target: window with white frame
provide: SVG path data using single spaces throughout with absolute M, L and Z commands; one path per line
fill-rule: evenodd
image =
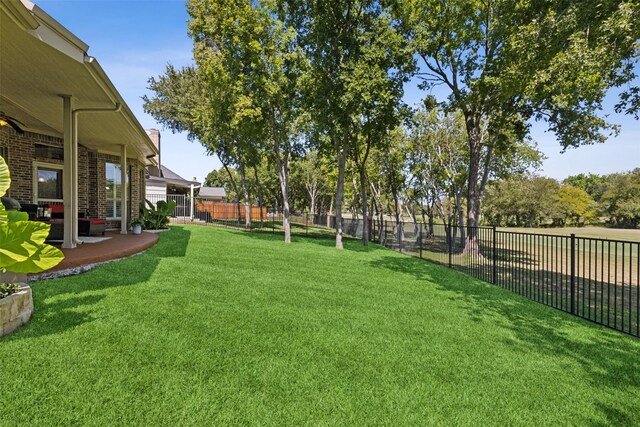
M 63 202 L 63 166 L 61 165 L 38 163 L 34 163 L 34 196 L 35 202 Z
M 110 163 L 106 162 L 105 167 L 106 189 L 106 215 L 107 219 L 120 219 L 122 215 L 121 204 L 121 196 L 123 189 L 121 178 L 121 169 L 120 164 Z M 130 175 L 128 170 L 127 172 L 127 181 L 125 185 L 124 191 L 127 191 L 127 199 L 130 200 L 129 185 Z

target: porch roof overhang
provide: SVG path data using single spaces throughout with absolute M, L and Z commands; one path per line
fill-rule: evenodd
M 122 106 L 117 112 L 90 114 L 80 114 L 78 120 L 78 142 L 85 147 L 105 153 L 119 155 L 121 146 L 126 144 L 128 157 L 135 157 L 144 164 L 151 164 L 158 150 L 112 83 L 96 59 L 87 54 L 89 47 L 36 5 L 26 0 L 0 0 L 0 111 L 20 121 L 25 130 L 59 137 L 63 136 L 63 94 L 72 96 L 74 110 L 85 109 L 107 109 Z

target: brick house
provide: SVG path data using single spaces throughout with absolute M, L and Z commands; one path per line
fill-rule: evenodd
M 107 220 L 107 228 L 127 232 L 129 219 L 137 217 L 138 207 L 145 194 L 145 171 L 148 166 L 153 166 L 159 152 L 95 58 L 88 55 L 88 46 L 38 7 L 26 0 L 0 0 L 0 155 L 6 159 L 12 176 L 12 184 L 8 196 L 24 204 L 40 205 L 56 204 L 64 206 L 63 248 L 74 248 L 78 242 L 78 218 L 84 214 Z

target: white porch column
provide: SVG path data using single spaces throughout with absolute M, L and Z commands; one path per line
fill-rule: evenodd
M 194 217 L 194 184 L 191 184 L 190 187 L 190 220 L 193 221 Z
M 72 191 L 72 202 L 71 215 L 72 221 L 71 226 L 74 244 L 81 244 L 78 237 L 78 211 L 79 207 L 78 198 L 78 159 L 79 155 L 78 150 L 78 121 L 77 114 L 72 114 L 72 127 L 73 131 L 72 138 L 72 153 L 73 151 L 71 176 L 73 193 Z
M 72 213 L 74 208 L 74 200 L 77 196 L 73 183 L 74 158 L 73 141 L 72 97 L 68 95 L 63 95 L 63 131 L 64 153 L 63 188 L 64 222 L 63 243 L 62 248 L 76 248 L 74 236 L 74 217 Z
M 122 144 L 121 147 L 121 229 L 120 234 L 128 234 L 127 206 L 127 164 L 126 160 L 127 154 L 126 145 Z

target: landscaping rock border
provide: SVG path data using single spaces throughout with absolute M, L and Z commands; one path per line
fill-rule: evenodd
M 153 229 L 143 230 L 143 232 L 152 233 L 152 234 L 156 234 L 168 231 L 170 231 L 170 228 L 165 228 L 161 229 Z
M 7 335 L 11 333 L 21 326 L 25 324 L 30 320 L 33 310 L 33 301 L 31 288 L 27 284 L 19 283 L 21 290 L 7 297 L 0 299 L 0 336 Z
M 98 266 L 122 260 L 140 255 L 146 252 L 146 250 L 144 250 L 127 256 L 104 261 L 92 263 L 51 272 L 45 272 L 28 276 L 28 282 L 36 281 L 54 279 L 82 274 L 92 270 Z

